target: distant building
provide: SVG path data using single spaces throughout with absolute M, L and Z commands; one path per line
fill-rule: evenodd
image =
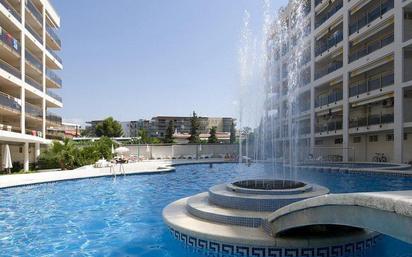
M 151 128 L 150 127 L 151 125 L 149 120 L 139 119 L 141 120 L 133 121 L 119 122 L 121 123 L 125 138 L 126 137 L 138 137 L 138 134 L 139 130 L 144 129 L 148 131 L 149 132 Z
M 174 121 L 173 122 L 175 129 L 175 133 L 180 134 L 190 133 L 191 125 L 191 117 L 171 116 L 158 116 L 151 119 L 151 127 L 150 132 L 152 136 L 162 138 L 165 134 L 170 121 Z M 230 133 L 231 125 L 234 120 L 233 118 L 223 117 L 199 117 L 200 124 L 199 133 L 202 134 L 209 134 L 209 132 L 212 127 L 216 127 L 218 132 L 226 132 Z

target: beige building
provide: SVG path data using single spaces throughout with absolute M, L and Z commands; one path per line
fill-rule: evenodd
M 268 90 L 268 114 L 277 126 L 276 137 L 279 150 L 289 143 L 291 132 L 291 122 L 299 123 L 299 147 L 306 147 L 308 153 L 327 152 L 340 157 L 343 161 L 373 161 L 377 153 L 383 153 L 389 162 L 412 162 L 412 81 L 412 0 L 308 0 L 304 24 L 304 48 L 302 52 L 302 61 L 299 65 L 299 84 L 297 101 L 301 102 L 299 110 L 293 110 L 293 120 L 286 117 L 288 90 L 288 64 L 294 44 L 294 39 L 297 29 L 289 19 L 294 16 L 295 11 L 290 5 L 283 10 L 282 16 L 288 25 L 289 42 L 271 56 L 271 60 L 276 64 L 273 73 L 274 78 Z
M 40 147 L 49 143 L 48 136 L 48 131 L 61 125 L 61 118 L 50 111 L 54 108 L 59 108 L 63 106 L 61 97 L 54 92 L 62 87 L 62 81 L 56 71 L 63 69 L 62 62 L 57 53 L 61 48 L 61 42 L 55 31 L 60 27 L 60 18 L 51 4 L 48 0 L 0 0 L 0 142 L 2 146 L 9 143 L 13 162 L 22 162 L 25 170 L 29 170 L 29 162 L 33 162 L 40 153 Z

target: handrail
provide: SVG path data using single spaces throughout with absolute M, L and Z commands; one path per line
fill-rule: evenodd
M 62 102 L 62 97 L 57 94 L 53 92 L 48 89 L 46 92 L 47 94 L 48 95 L 57 100 L 60 102 Z
M 8 46 L 16 53 L 19 55 L 20 55 L 21 47 L 20 42 L 11 35 L 11 34 L 1 27 L 0 28 L 0 41 L 7 45 Z
M 322 18 L 321 18 L 315 22 L 315 28 L 317 28 L 324 23 L 331 17 L 340 10 L 343 6 L 343 2 L 341 1 L 339 1 L 339 2 L 336 6 L 332 8 L 327 12 L 326 11 L 326 15 L 323 15 Z
M 21 112 L 21 104 L 18 103 L 15 98 L 9 95 L 2 92 L 0 92 L 0 104 L 1 106 L 11 110 Z
M 394 42 L 394 35 L 392 32 L 392 34 L 381 39 L 376 40 L 371 42 L 369 42 L 362 48 L 356 51 L 349 56 L 349 62 L 352 62 L 370 54 L 371 53 L 376 51 Z
M 47 121 L 59 124 L 63 123 L 62 122 L 62 117 L 55 114 L 51 112 L 47 111 L 46 119 Z
M 43 112 L 42 108 L 39 107 L 34 105 L 27 102 L 26 101 L 25 106 L 26 115 L 30 115 L 31 117 L 38 118 L 43 118 Z
M 41 36 L 28 24 L 25 24 L 25 28 L 38 40 L 41 44 L 43 44 L 43 40 Z
M 38 21 L 42 26 L 43 23 L 43 16 L 39 10 L 37 8 L 31 1 L 32 0 L 25 0 L 26 2 L 26 7 L 33 15 Z
M 37 68 L 42 72 L 43 68 L 43 66 L 42 62 L 35 57 L 30 51 L 26 49 L 25 51 L 26 57 L 26 61 L 27 61 L 31 64 Z
M 20 23 L 21 21 L 21 17 L 20 13 L 16 10 L 15 9 L 7 0 L 0 0 L 0 4 L 1 4 L 17 19 Z
M 332 122 L 327 122 L 322 124 L 318 124 L 316 128 L 316 133 L 320 133 L 332 131 L 341 130 L 342 128 L 342 121 L 330 121 Z
M 46 48 L 57 61 L 59 61 L 59 63 L 63 64 L 62 60 L 57 54 L 57 53 L 50 48 L 48 47 L 46 47 Z
M 25 80 L 26 83 L 41 91 L 43 91 L 43 87 L 39 84 L 41 83 L 39 83 L 30 77 L 31 76 L 26 75 Z
M 373 125 L 378 125 L 389 124 L 394 122 L 394 114 L 384 114 L 380 113 L 380 114 L 369 115 L 366 117 L 362 117 L 351 120 L 350 121 L 349 127 L 351 128 L 362 127 L 367 127 Z
M 373 21 L 377 19 L 383 15 L 387 12 L 394 8 L 394 2 L 393 0 L 389 0 L 382 4 L 381 4 L 377 7 L 366 13 L 361 17 L 359 18 L 354 22 L 350 23 L 349 28 L 349 35 L 351 35 L 367 25 Z
M 324 76 L 337 70 L 343 66 L 342 60 L 338 62 L 333 62 L 328 65 L 328 67 L 320 68 L 322 69 L 317 70 L 315 75 L 315 79 L 318 79 Z
M 46 69 L 46 77 L 53 81 L 60 86 L 62 86 L 62 81 L 61 79 L 56 73 L 49 69 Z
M 330 36 L 325 40 L 317 41 L 319 42 L 319 46 L 316 47 L 315 54 L 317 56 L 321 55 L 321 54 L 334 46 L 335 46 L 342 41 L 343 41 L 343 32 L 339 30 L 337 31 L 336 31 Z
M 328 94 L 329 95 L 318 96 L 315 102 L 315 107 L 319 107 L 322 106 L 339 101 L 343 99 L 343 95 L 342 91 L 334 91 Z
M 368 92 L 386 87 L 394 84 L 394 73 L 389 73 L 389 75 L 387 71 L 387 73 L 379 74 L 375 75 L 363 80 L 356 82 L 354 86 L 350 86 L 349 90 L 350 92 L 349 93 L 350 97 L 351 97 L 362 94 Z
M 2 60 L 0 58 L 0 68 L 4 70 L 18 78 L 21 78 L 21 71 Z
M 61 41 L 59 37 L 53 28 L 47 25 L 46 26 L 46 31 L 50 36 L 59 46 L 60 48 L 61 46 Z

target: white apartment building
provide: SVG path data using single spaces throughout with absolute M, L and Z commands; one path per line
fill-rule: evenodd
M 0 144 L 3 148 L 7 143 L 11 149 L 12 160 L 24 164 L 24 169 L 29 170 L 29 163 L 34 161 L 39 154 L 41 146 L 49 143 L 47 132 L 50 128 L 61 126 L 61 118 L 48 110 L 63 107 L 62 100 L 54 91 L 62 87 L 62 81 L 56 71 L 63 69 L 62 62 L 57 53 L 61 48 L 61 42 L 56 32 L 60 25 L 60 18 L 51 4 L 48 0 L 0 0 Z
M 293 121 L 298 121 L 300 146 L 307 147 L 307 152 L 315 154 L 319 151 L 339 155 L 343 161 L 372 161 L 377 153 L 383 153 L 389 161 L 399 163 L 412 161 L 412 0 L 307 0 L 304 58 L 300 66 L 298 97 L 300 108 L 293 117 Z M 278 64 L 274 71 L 276 79 L 268 89 L 268 113 L 277 113 L 272 118 L 278 129 L 274 133 L 280 149 L 289 142 L 291 134 L 288 127 L 290 123 L 286 116 L 288 73 L 287 69 L 290 49 L 294 47 L 293 41 L 294 25 L 289 19 L 295 15 L 290 3 L 280 14 L 289 26 L 290 39 L 277 54 L 270 56 Z

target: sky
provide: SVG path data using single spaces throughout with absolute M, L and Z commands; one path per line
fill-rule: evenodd
M 237 116 L 236 102 L 238 97 L 239 73 L 239 48 L 245 10 L 249 11 L 251 18 L 251 29 L 257 33 L 262 30 L 263 14 L 263 0 L 109 0 L 54 0 L 53 3 L 61 17 L 61 28 L 59 33 L 63 46 L 60 56 L 63 60 L 64 70 L 60 72 L 63 82 L 61 93 L 65 107 L 57 111 L 65 121 L 82 123 L 94 119 L 100 119 L 111 116 L 120 121 L 135 120 L 160 115 L 191 115 L 193 110 L 202 116 Z M 288 2 L 285 0 L 272 0 L 273 12 Z

